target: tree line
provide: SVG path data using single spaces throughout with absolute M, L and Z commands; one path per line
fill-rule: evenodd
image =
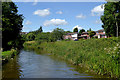
M 41 42 L 45 41 L 48 42 L 53 42 L 59 40 L 63 40 L 63 35 L 68 32 L 71 32 L 69 31 L 64 31 L 63 29 L 57 28 L 55 29 L 51 32 L 43 32 L 42 27 L 41 25 L 40 28 L 38 30 L 29 32 L 28 34 L 22 35 L 25 41 L 30 41 L 35 40 Z
M 52 32 L 43 32 L 42 27 L 41 25 L 40 28 L 38 30 L 29 32 L 28 34 L 22 35 L 22 37 L 23 37 L 25 41 L 31 41 L 36 40 L 34 41 L 45 42 L 43 41 L 48 42 L 53 42 L 57 41 L 64 40 L 63 34 L 64 35 L 66 35 L 68 33 L 73 33 L 70 31 L 64 31 L 63 29 L 59 28 L 54 29 Z M 87 31 L 89 33 L 90 37 L 94 36 L 96 33 L 95 32 L 91 30 L 91 28 L 88 30 Z M 84 29 L 81 29 L 79 32 L 80 35 L 84 32 L 86 31 Z M 78 34 L 77 30 L 78 32 L 78 28 L 74 28 L 73 31 L 73 32 L 77 32 Z

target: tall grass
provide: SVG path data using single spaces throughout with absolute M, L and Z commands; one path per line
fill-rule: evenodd
M 42 48 L 46 51 L 52 54 L 53 55 L 54 55 L 69 61 L 70 62 L 75 65 L 79 65 L 84 66 L 90 70 L 91 71 L 92 69 L 93 73 L 96 73 L 102 75 L 109 75 L 111 77 L 118 77 L 116 78 L 120 77 L 120 73 L 119 72 L 120 68 L 119 65 L 120 67 L 119 61 L 120 63 L 120 44 L 118 38 L 114 38 L 115 37 L 111 38 L 95 39 L 91 39 L 76 41 L 60 41 L 52 43 L 48 43 L 46 42 L 39 44 L 38 43 L 34 44 L 29 44 L 25 43 L 26 47 L 30 46 L 35 49 Z

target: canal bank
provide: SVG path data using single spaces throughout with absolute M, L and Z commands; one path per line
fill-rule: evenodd
M 115 37 L 111 37 L 113 38 L 99 39 L 92 39 L 76 41 L 66 41 L 50 42 L 36 43 L 38 42 L 34 41 L 24 43 L 24 47 L 28 49 L 30 49 L 38 52 L 42 50 L 45 51 L 47 51 L 47 53 L 51 53 L 51 55 L 61 58 L 65 60 L 66 60 L 72 64 L 79 66 L 87 67 L 86 72 L 92 72 L 94 74 L 102 75 L 107 76 L 113 78 L 118 78 L 120 77 L 119 70 L 119 65 L 118 63 L 120 62 L 119 58 L 120 58 L 119 50 L 120 52 L 120 46 L 119 39 Z
M 103 78 L 103 77 L 90 74 L 87 74 L 84 69 L 84 68 L 80 67 L 82 68 L 79 67 L 80 70 L 81 68 L 80 72 L 78 72 L 76 67 L 72 65 L 67 63 L 63 60 L 61 60 L 55 57 L 50 57 L 50 55 L 48 54 L 35 53 L 34 51 L 29 51 L 21 50 L 19 55 L 15 57 L 16 58 L 10 60 L 7 64 L 3 65 L 2 74 L 3 79 L 6 78 L 11 78 L 15 79 L 24 78 L 81 78 L 86 79 L 93 78 L 93 79 L 90 80 L 95 80 L 94 78 Z
M 12 59 L 17 55 L 19 54 L 20 50 L 16 49 L 10 49 L 12 50 L 2 52 L 2 58 L 1 56 L 2 60 L 2 65 L 3 65 L 10 61 L 10 59 Z

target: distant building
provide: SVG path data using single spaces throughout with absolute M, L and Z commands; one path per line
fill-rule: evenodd
M 76 33 L 68 33 L 62 37 L 64 37 L 64 39 L 69 39 L 74 40 L 78 39 L 76 40 L 81 39 L 90 39 L 90 37 L 88 33 L 89 32 L 83 32 L 82 34 Z M 107 35 L 106 37 L 104 29 L 102 29 L 94 32 L 97 32 L 95 33 L 97 34 L 92 37 L 103 38 L 107 38 Z
M 84 32 L 77 38 L 80 39 L 82 38 L 83 39 L 89 39 L 89 36 L 88 32 Z
M 68 33 L 62 37 L 64 37 L 64 39 L 69 39 L 73 40 L 78 39 L 78 33 Z
M 20 35 L 24 35 L 28 33 L 26 32 L 20 32 Z
M 105 33 L 104 29 L 103 29 L 96 31 L 96 35 L 94 35 L 94 37 L 103 38 L 107 38 L 106 34 Z

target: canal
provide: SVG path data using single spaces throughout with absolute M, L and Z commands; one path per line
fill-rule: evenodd
M 2 70 L 2 77 L 5 78 L 94 78 L 95 76 L 88 74 L 87 75 L 84 71 L 84 69 L 80 69 L 82 70 L 78 72 L 75 67 L 72 66 L 74 65 L 69 64 L 62 60 L 56 59 L 58 58 L 53 58 L 50 56 L 46 54 L 37 54 L 33 51 L 29 51 L 21 50 L 20 54 L 13 59 L 11 59 L 8 63 L 3 65 Z

